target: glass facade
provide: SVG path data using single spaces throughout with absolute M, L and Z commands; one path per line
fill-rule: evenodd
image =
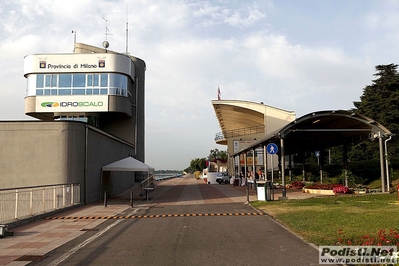
M 133 90 L 132 86 L 131 86 L 127 76 L 121 74 L 109 73 L 76 73 L 74 74 L 32 74 L 27 77 L 27 90 L 26 92 L 27 96 L 44 95 L 119 95 L 127 97 L 128 95 L 128 90 Z
M 54 117 L 54 120 L 57 121 L 79 121 L 84 122 L 96 127 L 99 127 L 99 121 L 98 117 L 93 116 L 79 115 L 64 115 L 62 116 Z

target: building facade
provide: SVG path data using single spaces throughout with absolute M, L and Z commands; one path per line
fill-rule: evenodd
M 116 136 L 135 145 L 135 158 L 141 161 L 145 161 L 144 142 L 144 107 L 145 62 L 138 58 L 83 44 L 77 43 L 75 47 L 75 53 L 65 54 L 38 54 L 26 56 L 24 62 L 24 75 L 27 80 L 25 103 L 25 113 L 42 121 L 47 121 L 69 120 L 82 121 Z
M 285 110 L 260 103 L 238 100 L 213 100 L 212 104 L 222 132 L 218 133 L 215 138 L 216 143 L 227 146 L 227 152 L 229 156 L 227 167 L 231 176 L 235 176 L 237 171 L 240 172 L 245 162 L 243 156 L 234 158 L 233 154 L 242 149 L 254 143 L 265 136 L 295 120 L 295 112 Z M 275 168 L 278 164 L 277 160 L 273 166 L 268 161 L 265 168 L 266 160 L 263 149 L 255 150 L 255 156 L 248 156 L 247 159 L 248 170 L 255 171 L 258 169 Z
M 1 156 L 2 172 L 0 180 L 0 188 L 20 187 L 69 183 L 80 183 L 84 202 L 90 202 L 100 199 L 103 191 L 107 190 L 110 195 L 118 193 L 134 185 L 137 180 L 135 172 L 123 173 L 109 173 L 102 175 L 101 166 L 131 156 L 140 161 L 145 162 L 145 131 L 145 62 L 139 58 L 84 44 L 76 43 L 74 53 L 60 54 L 36 54 L 26 56 L 24 60 L 24 75 L 27 81 L 24 113 L 41 121 L 14 121 L 0 122 L 0 141 L 2 148 Z

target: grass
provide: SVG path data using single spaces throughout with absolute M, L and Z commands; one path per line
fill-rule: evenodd
M 339 234 L 339 230 L 342 230 L 346 239 L 357 239 L 367 235 L 377 236 L 378 231 L 383 230 L 389 231 L 390 229 L 399 230 L 399 216 L 398 193 L 390 194 L 350 195 L 297 200 L 275 201 L 263 202 L 257 201 L 252 203 L 253 206 L 264 211 L 302 237 L 308 242 L 318 245 L 337 245 Z

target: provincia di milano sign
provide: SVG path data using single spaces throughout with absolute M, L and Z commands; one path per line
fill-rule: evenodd
M 99 67 L 100 68 L 104 68 L 105 66 L 105 60 L 99 60 L 98 62 L 98 66 L 97 64 L 81 63 L 76 63 L 72 65 L 70 64 L 52 64 L 48 63 L 45 61 L 40 61 L 39 66 L 40 68 L 55 69 L 67 69 L 88 68 L 95 68 Z
M 24 62 L 25 75 L 37 73 L 68 73 L 73 72 L 80 73 L 84 73 L 88 71 L 95 73 L 101 73 L 105 72 L 114 73 L 120 73 L 125 74 L 131 77 L 135 77 L 135 68 L 133 62 L 128 56 L 120 54 L 105 53 L 101 54 L 78 54 L 73 53 L 69 54 L 39 54 L 26 56 Z

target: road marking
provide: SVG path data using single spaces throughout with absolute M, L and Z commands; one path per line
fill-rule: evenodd
M 121 219 L 114 222 L 101 231 L 89 238 L 66 253 L 58 258 L 58 259 L 49 264 L 49 266 L 55 266 L 59 264 L 65 260 L 79 250 L 99 237 L 107 231 L 124 220 Z
M 264 214 L 261 212 L 255 212 L 251 213 L 214 213 L 180 214 L 168 214 L 146 215 L 130 215 L 122 216 L 118 215 L 114 216 L 77 216 L 73 217 L 65 216 L 55 216 L 44 218 L 47 220 L 77 220 L 100 219 L 133 219 L 152 218 L 156 218 L 179 217 L 191 217 L 214 216 L 261 216 Z
M 50 262 L 49 266 L 56 266 L 61 263 L 76 252 L 82 248 L 96 239 L 116 225 L 123 221 L 123 220 L 124 219 L 120 218 L 116 221 L 111 224 L 99 232 L 84 241 L 80 244 L 76 246 L 69 251 L 58 258 L 51 263 Z M 92 216 L 89 218 L 94 219 L 93 217 L 98 217 L 98 219 L 104 219 L 104 217 L 109 217 L 107 216 Z M 128 215 L 124 217 L 128 217 L 130 215 Z M 83 220 L 86 217 L 82 217 Z M 73 217 L 71 219 L 75 218 L 77 217 Z M 116 216 L 119 217 L 123 217 L 121 216 Z M 135 212 L 137 211 L 136 209 Z

